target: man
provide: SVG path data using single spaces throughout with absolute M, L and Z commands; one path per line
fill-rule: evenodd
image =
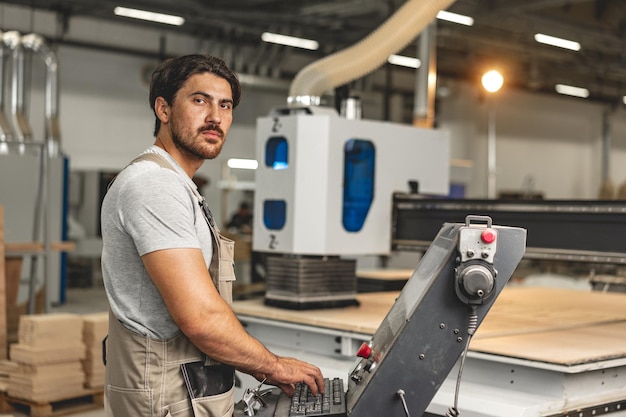
M 154 145 L 127 166 L 112 183 L 102 204 L 101 222 L 103 243 L 102 264 L 104 282 L 111 309 L 107 347 L 105 406 L 107 416 L 123 417 L 134 416 L 229 416 L 233 414 L 234 368 L 252 375 L 260 381 L 276 385 L 291 396 L 295 382 L 304 381 L 315 394 L 323 389 L 323 377 L 317 367 L 293 358 L 275 356 L 244 330 L 229 306 L 234 275 L 232 260 L 232 242 L 219 236 L 210 213 L 191 179 L 204 161 L 218 156 L 232 122 L 233 110 L 239 102 L 241 90 L 235 74 L 218 57 L 191 55 L 165 61 L 154 71 L 150 88 L 150 104 L 156 117 Z
M 231 231 L 238 233 L 245 234 L 250 234 L 252 230 L 252 214 L 248 203 L 244 201 L 240 203 L 237 211 L 232 215 L 226 227 Z

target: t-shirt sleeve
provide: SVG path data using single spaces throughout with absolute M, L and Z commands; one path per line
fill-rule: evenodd
M 133 240 L 140 256 L 159 250 L 177 248 L 200 248 L 194 225 L 196 219 L 193 200 L 186 189 L 187 185 L 173 172 L 162 168 L 143 173 L 134 181 L 127 183 L 121 192 L 125 195 L 120 206 L 120 213 L 122 224 Z

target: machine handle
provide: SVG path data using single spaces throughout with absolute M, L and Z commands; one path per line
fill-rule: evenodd
M 468 227 L 470 227 L 472 220 L 479 222 L 486 223 L 486 228 L 491 228 L 492 224 L 492 220 L 489 216 L 473 215 L 468 215 L 466 216 L 465 225 Z

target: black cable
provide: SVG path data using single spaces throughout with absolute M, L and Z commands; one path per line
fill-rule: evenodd
M 459 371 L 457 377 L 455 392 L 454 405 L 448 409 L 448 411 L 444 417 L 458 417 L 460 414 L 458 410 L 458 403 L 460 387 L 461 380 L 467 354 L 471 340 L 476 331 L 478 322 L 477 309 L 478 308 L 474 305 L 471 306 L 472 310 L 469 318 L 468 329 L 468 337 L 463 351 L 461 355 L 461 361 L 459 367 Z

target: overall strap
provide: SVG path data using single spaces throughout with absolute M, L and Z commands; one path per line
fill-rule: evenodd
M 220 251 L 220 246 L 219 239 L 220 233 L 219 229 L 215 223 L 214 218 L 207 204 L 205 199 L 196 188 L 188 184 L 188 186 L 194 194 L 198 200 L 198 203 L 202 210 L 205 219 L 211 232 L 212 242 L 212 256 L 209 268 L 209 272 L 218 292 L 220 288 L 219 283 Z M 169 161 L 159 154 L 151 152 L 147 152 L 140 155 L 131 161 L 128 165 L 141 161 L 150 161 L 155 163 L 161 167 L 171 170 L 178 174 L 176 170 Z

